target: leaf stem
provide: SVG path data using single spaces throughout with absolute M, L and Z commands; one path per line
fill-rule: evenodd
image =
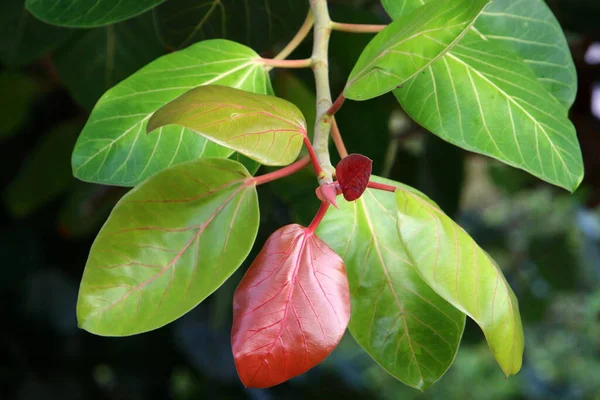
M 309 153 L 309 156 L 316 174 L 319 179 L 321 179 L 324 175 L 325 174 L 322 169 L 320 165 L 313 147 L 309 140 L 307 136 L 305 136 L 304 139 L 304 143 Z
M 245 185 L 259 185 L 267 183 L 290 175 L 300 170 L 305 167 L 310 163 L 311 159 L 309 156 L 306 156 L 301 159 L 297 161 L 292 164 L 285 167 L 269 173 L 248 179 Z
M 335 169 L 331 164 L 328 146 L 329 144 L 329 135 L 331 127 L 331 119 L 327 113 L 332 105 L 331 93 L 329 79 L 328 56 L 329 39 L 331 32 L 331 21 L 326 0 L 310 0 L 311 9 L 315 20 L 314 24 L 312 60 L 316 87 L 316 114 L 317 116 L 315 126 L 313 144 L 317 159 L 324 173 L 318 178 L 321 185 L 333 182 L 332 176 Z
M 310 68 L 313 62 L 311 58 L 305 59 L 292 60 L 272 59 L 264 58 L 260 61 L 265 65 L 272 68 Z
M 328 202 L 322 202 L 319 209 L 316 214 L 309 226 L 306 229 L 308 235 L 313 235 L 316 230 L 324 217 L 329 207 L 330 203 Z
M 292 39 L 274 58 L 276 60 L 282 60 L 288 57 L 305 39 L 312 28 L 314 23 L 314 19 L 313 15 L 312 10 L 309 10 L 305 20 L 300 28 L 296 34 Z
M 328 109 L 327 114 L 331 116 L 335 115 L 339 110 L 342 106 L 346 98 L 345 98 L 343 91 L 337 98 L 330 108 Z
M 370 180 L 367 186 L 369 188 L 374 189 L 391 192 L 394 192 L 398 189 L 394 186 L 385 184 L 371 181 Z
M 333 140 L 337 150 L 341 158 L 348 156 L 348 154 L 336 121 L 334 117 L 332 117 L 331 136 Z
M 357 33 L 376 33 L 382 30 L 387 27 L 387 25 L 369 24 L 358 24 L 344 23 L 332 22 L 331 25 L 332 30 L 344 32 Z

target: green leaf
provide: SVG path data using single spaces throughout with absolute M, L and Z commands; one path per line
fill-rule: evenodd
M 520 56 L 531 69 L 540 83 L 567 109 L 571 107 L 575 99 L 577 91 L 577 74 L 567 41 L 558 22 L 544 0 L 494 0 L 484 11 L 476 22 L 475 27 L 483 36 L 489 40 L 508 44 L 516 54 Z
M 306 119 L 307 131 L 308 137 L 312 140 L 316 116 L 316 106 L 315 108 L 316 99 L 314 91 L 310 89 L 294 74 L 284 70 L 281 70 L 276 72 L 272 79 L 272 83 L 277 96 L 289 101 L 298 107 Z
M 229 159 L 234 160 L 240 163 L 247 169 L 250 174 L 254 176 L 259 169 L 261 165 L 261 164 L 237 152 L 234 152 L 229 158 Z
M 517 55 L 521 56 L 548 91 L 567 108 L 570 108 L 574 101 L 577 89 L 577 75 L 568 44 L 560 25 L 544 0 L 495 0 L 486 7 L 477 20 L 474 26 L 477 32 L 489 40 L 507 43 Z M 396 18 L 411 9 L 431 0 L 381 0 L 390 16 Z
M 156 111 L 148 122 L 147 129 L 149 133 L 159 128 L 175 124 L 190 129 L 219 144 L 237 151 L 265 165 L 277 166 L 290 164 L 297 158 L 306 136 L 306 123 L 300 110 L 293 104 L 277 97 L 252 93 L 230 87 L 215 85 L 208 85 L 192 89 Z
M 12 214 L 18 218 L 26 217 L 42 206 L 53 200 L 60 195 L 76 182 L 73 178 L 69 167 L 68 158 L 82 124 L 78 122 L 69 122 L 58 126 L 43 136 L 39 144 L 34 148 L 22 169 L 4 193 L 4 199 L 7 207 Z
M 344 91 L 345 97 L 356 100 L 364 100 L 384 94 L 401 85 L 451 48 L 455 43 L 459 41 L 489 1 L 485 0 L 440 0 L 425 5 L 401 16 L 374 37 L 364 50 L 350 75 Z
M 33 15 L 41 20 L 51 24 L 75 27 L 92 27 L 110 24 L 134 17 L 150 9 L 163 2 L 165 0 L 137 0 L 133 1 L 111 0 L 26 0 L 26 7 Z
M 259 57 L 254 51 L 244 46 L 224 40 L 212 40 L 193 45 L 183 50 L 166 55 L 154 61 L 111 89 L 99 100 L 79 138 L 72 157 L 74 175 L 81 180 L 123 186 L 133 186 L 160 170 L 179 163 L 204 157 L 227 157 L 232 154 L 231 150 L 215 144 L 187 129 L 173 126 L 163 128 L 151 135 L 146 135 L 146 124 L 156 110 L 194 87 L 205 84 L 218 84 L 236 87 L 260 93 L 271 93 L 269 77 L 258 61 Z
M 356 340 L 377 362 L 391 374 L 406 384 L 422 390 L 430 386 L 442 376 L 453 362 L 463 333 L 465 316 L 435 293 L 420 277 L 410 261 L 398 234 L 396 206 L 393 193 L 368 189 L 356 202 L 347 202 L 338 196 L 339 210 L 330 209 L 316 233 L 342 257 L 345 263 L 351 290 L 352 314 L 349 329 Z M 396 184 L 396 183 L 375 177 L 375 181 Z
M 524 338 L 517 299 L 509 286 L 500 269 L 487 253 L 479 247 L 467 233 L 440 210 L 438 206 L 422 194 L 413 189 L 400 186 L 396 192 L 396 198 L 398 209 L 398 228 L 409 259 L 420 275 L 439 295 L 473 319 L 482 329 L 493 354 L 502 369 L 507 376 L 514 374 L 520 370 L 523 356 Z
M 275 42 L 284 45 L 291 39 L 302 22 L 309 8 L 309 2 L 302 0 L 168 0 L 153 10 L 157 30 L 164 44 L 174 49 L 179 49 L 201 40 L 216 38 L 223 38 L 244 44 L 258 51 L 269 50 Z
M 0 62 L 10 65 L 20 65 L 30 63 L 49 52 L 59 47 L 75 30 L 60 28 L 43 23 L 32 16 L 25 8 L 25 0 L 2 0 L 0 3 Z
M 158 40 L 154 31 L 152 18 L 151 14 L 147 13 L 139 17 L 117 24 L 85 31 L 67 46 L 58 51 L 54 59 L 58 75 L 76 101 L 85 108 L 91 110 L 103 93 L 145 65 L 163 54 L 164 49 Z
M 108 336 L 125 336 L 156 329 L 176 319 L 192 309 L 220 286 L 240 265 L 249 253 L 256 237 L 259 221 L 258 201 L 255 185 L 245 183 L 250 176 L 241 164 L 228 159 L 204 159 L 178 165 L 163 171 L 133 189 L 120 200 L 93 244 L 83 276 L 77 307 L 78 326 L 92 333 Z
M 544 180 L 573 191 L 583 179 L 583 163 L 574 127 L 567 117 L 566 109 L 550 95 L 523 61 L 504 44 L 483 39 L 476 32 L 469 32 L 464 39 L 442 58 L 394 93 L 405 110 L 413 119 L 433 133 L 460 147 L 496 158 L 510 165 L 523 169 Z

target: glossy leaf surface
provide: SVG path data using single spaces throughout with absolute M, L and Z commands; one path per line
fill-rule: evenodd
M 38 18 L 48 23 L 57 25 L 77 27 L 93 27 L 118 22 L 136 16 L 153 7 L 163 2 L 165 0 L 137 0 L 133 1 L 111 0 L 26 0 L 26 6 L 29 11 Z
M 119 23 L 90 30 L 76 30 L 77 37 L 57 51 L 53 59 L 58 74 L 61 80 L 67 87 L 73 98 L 86 109 L 91 110 L 102 95 L 116 84 L 166 52 L 156 37 L 151 14 L 145 14 L 138 17 Z
M 374 37 L 364 50 L 349 77 L 344 92 L 345 97 L 356 100 L 366 100 L 386 93 L 401 85 L 428 65 L 454 45 L 471 25 L 489 0 L 439 0 L 425 5 L 399 17 Z
M 469 235 L 440 210 L 438 206 L 421 193 L 405 188 L 400 188 L 395 192 L 398 209 L 398 229 L 409 259 L 424 280 L 442 297 L 470 317 L 482 328 L 491 351 L 502 369 L 507 376 L 517 373 L 521 368 L 524 344 L 523 330 L 517 300 L 500 269 L 487 253 L 479 247 Z
M 360 154 L 350 154 L 341 160 L 336 167 L 336 177 L 346 201 L 353 201 L 357 199 L 363 194 L 367 187 L 372 170 L 372 161 L 367 157 Z
M 223 40 L 213 40 L 196 44 L 185 49 L 159 58 L 108 91 L 98 102 L 80 136 L 73 152 L 72 163 L 75 176 L 81 180 L 123 186 L 133 186 L 156 172 L 173 165 L 203 157 L 227 157 L 232 154 L 231 150 L 218 145 L 187 129 L 173 126 L 162 128 L 150 135 L 146 134 L 146 124 L 156 110 L 194 87 L 205 84 L 218 84 L 241 88 L 259 93 L 271 93 L 269 77 L 260 64 L 255 63 L 259 56 L 247 47 Z
M 239 152 L 265 165 L 288 165 L 297 158 L 306 136 L 306 123 L 299 109 L 288 101 L 272 96 L 257 94 L 219 85 L 208 85 L 192 89 L 164 106 L 154 113 L 148 123 L 147 130 L 150 133 L 156 129 L 175 124 L 185 127 L 223 146 Z
M 550 95 L 523 61 L 504 44 L 483 39 L 476 32 L 469 32 L 464 39 L 442 58 L 394 93 L 408 114 L 417 122 L 443 139 L 468 150 L 487 155 L 524 170 L 544 180 L 573 191 L 583 179 L 583 166 L 581 154 L 574 127 L 568 118 L 566 108 Z
M 234 295 L 234 319 L 232 331 L 232 347 L 238 373 L 245 386 L 263 388 L 279 384 L 310 369 L 327 357 L 340 341 L 346 329 L 350 316 L 350 302 L 347 277 L 342 259 L 318 237 L 300 225 L 292 224 L 281 228 L 272 234 L 242 280 Z
M 133 189 L 120 200 L 94 242 L 85 269 L 79 294 L 77 313 L 79 326 L 92 333 L 108 336 L 125 336 L 156 329 L 174 320 L 190 310 L 219 287 L 239 266 L 248 254 L 255 240 L 259 221 L 257 194 L 254 185 L 245 183 L 249 176 L 245 168 L 235 161 L 224 159 L 202 159 L 173 167 L 159 173 Z
M 356 340 L 386 371 L 406 384 L 422 390 L 430 386 L 442 376 L 453 362 L 463 333 L 465 316 L 433 291 L 420 277 L 406 252 L 397 230 L 397 215 L 394 194 L 368 188 L 363 196 L 355 202 L 347 202 L 338 197 L 339 211 L 331 207 L 316 233 L 342 257 L 347 269 L 352 301 L 352 316 L 349 329 Z M 399 184 L 373 176 L 374 181 L 395 185 Z
M 568 109 L 573 103 L 577 89 L 577 78 L 575 68 L 567 41 L 560 25 L 544 0 L 495 0 L 486 7 L 477 20 L 474 26 L 478 33 L 491 42 L 501 42 L 509 45 L 512 49 L 532 70 L 540 83 L 558 100 Z M 395 18 L 432 0 L 381 0 L 389 15 Z

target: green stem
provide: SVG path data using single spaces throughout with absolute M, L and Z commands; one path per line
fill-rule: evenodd
M 388 25 L 378 25 L 360 24 L 340 23 L 336 22 L 332 22 L 331 26 L 333 30 L 345 32 L 356 33 L 377 33 L 386 28 Z
M 327 4 L 327 0 L 310 0 L 311 11 L 314 17 L 314 39 L 312 57 L 314 74 L 316 86 L 316 113 L 317 117 L 315 125 L 313 144 L 317 159 L 323 171 L 319 179 L 321 185 L 333 182 L 332 175 L 335 169 L 331 164 L 328 145 L 331 126 L 331 118 L 327 113 L 332 105 L 331 93 L 329 79 L 328 56 L 328 48 L 332 22 L 330 18 Z
M 312 64 L 312 58 L 295 60 L 271 59 L 266 59 L 264 58 L 260 61 L 266 66 L 278 68 L 309 68 Z
M 308 34 L 313 26 L 314 22 L 313 12 L 309 11 L 303 24 L 298 31 L 294 37 L 285 47 L 282 51 L 273 58 L 281 60 L 286 58 L 301 44 Z

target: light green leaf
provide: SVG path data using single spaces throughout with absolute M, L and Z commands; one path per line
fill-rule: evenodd
M 141 14 L 145 11 L 151 9 L 165 0 L 137 0 L 133 1 L 111 0 L 26 0 L 26 7 L 32 14 L 41 20 L 51 24 L 75 27 L 92 27 L 110 24 L 124 20 Z
M 19 173 L 9 186 L 4 194 L 5 203 L 10 212 L 18 218 L 26 217 L 42 206 L 53 200 L 65 191 L 77 181 L 73 179 L 69 165 L 68 158 L 78 133 L 82 125 L 82 122 L 70 122 L 59 125 L 43 136 L 39 143 L 33 150 Z
M 0 61 L 8 65 L 20 65 L 30 63 L 49 52 L 59 47 L 75 30 L 61 28 L 49 25 L 38 20 L 31 15 L 25 8 L 25 0 L 2 0 L 0 3 Z
M 544 180 L 573 191 L 583 179 L 583 163 L 574 127 L 567 117 L 565 108 L 549 94 L 527 66 L 505 45 L 484 39 L 475 32 L 469 32 L 464 39 L 442 58 L 431 65 L 402 88 L 397 89 L 394 93 L 405 110 L 415 121 L 442 138 L 465 149 L 487 155 L 524 170 Z
M 297 158 L 306 136 L 306 123 L 300 110 L 293 104 L 277 97 L 251 93 L 241 90 L 219 85 L 210 85 L 199 87 L 189 91 L 157 110 L 148 122 L 147 129 L 149 133 L 159 128 L 175 124 L 188 128 L 209 139 L 225 147 L 233 149 L 262 164 L 276 166 L 289 164 Z
M 547 90 L 563 104 L 566 108 L 570 108 L 575 98 L 577 89 L 577 79 L 575 67 L 570 52 L 569 47 L 560 25 L 544 0 L 495 0 L 486 7 L 477 20 L 474 26 L 475 31 L 490 41 L 496 41 L 508 44 L 517 55 L 521 56 Z M 381 0 L 389 15 L 395 18 L 410 10 L 432 0 Z
M 221 38 L 235 41 L 248 46 L 259 52 L 270 50 L 274 43 L 279 43 L 283 46 L 291 39 L 301 24 L 309 8 L 309 2 L 302 0 L 169 0 L 153 9 L 157 30 L 164 44 L 174 49 L 179 49 L 201 40 L 216 38 Z
M 284 70 L 280 70 L 273 76 L 272 83 L 277 96 L 289 101 L 298 107 L 306 119 L 307 131 L 308 137 L 312 140 L 316 116 L 316 106 L 315 108 L 316 99 L 315 92 L 306 85 L 294 74 Z
M 261 164 L 256 161 L 249 158 L 237 152 L 234 152 L 229 158 L 229 159 L 234 160 L 238 162 L 244 166 L 248 171 L 250 174 L 254 176 L 259 169 L 261 165 Z
M 204 157 L 227 157 L 232 154 L 231 150 L 218 145 L 187 129 L 173 126 L 162 128 L 150 135 L 145 134 L 147 122 L 156 110 L 194 87 L 205 84 L 217 84 L 230 86 L 261 93 L 271 93 L 269 77 L 259 62 L 259 56 L 253 51 L 244 46 L 224 40 L 213 40 L 199 43 L 182 50 L 159 58 L 111 89 L 99 100 L 79 138 L 72 157 L 73 170 L 76 177 L 85 181 L 125 186 L 133 186 L 160 170 L 179 163 Z
M 81 35 L 59 50 L 54 58 L 57 73 L 75 100 L 85 108 L 91 110 L 102 95 L 109 89 L 148 63 L 165 53 L 164 49 L 156 37 L 153 26 L 152 16 L 148 13 L 127 21 L 105 27 L 82 31 Z
M 364 50 L 350 75 L 344 91 L 345 97 L 356 100 L 364 100 L 384 94 L 401 85 L 439 57 L 459 41 L 489 1 L 485 0 L 440 0 L 425 5 L 401 16 L 374 37 Z
M 125 336 L 152 330 L 171 322 L 192 309 L 220 286 L 240 265 L 249 253 L 256 237 L 259 221 L 258 199 L 255 185 L 245 183 L 250 176 L 241 164 L 228 159 L 203 159 L 179 165 L 160 172 L 132 190 L 121 199 L 98 235 L 91 249 L 82 280 L 77 307 L 78 325 L 87 331 L 104 336 Z
M 344 259 L 351 290 L 352 314 L 349 329 L 356 340 L 376 361 L 392 375 L 406 384 L 422 390 L 430 386 L 443 375 L 453 362 L 463 333 L 465 316 L 433 291 L 420 277 L 405 250 L 397 230 L 397 215 L 394 194 L 368 189 L 361 198 L 354 202 L 347 202 L 338 196 L 339 210 L 330 209 L 316 233 Z M 375 178 L 376 181 L 397 184 L 386 180 Z
M 524 338 L 517 299 L 509 286 L 500 269 L 487 253 L 479 247 L 467 233 L 440 210 L 436 204 L 417 191 L 400 186 L 396 192 L 398 212 L 398 229 L 409 259 L 424 280 L 442 297 L 474 320 L 482 329 L 493 354 L 502 369 L 507 376 L 517 373 L 521 368 L 524 344 Z
M 560 25 L 544 0 L 494 0 L 484 11 L 476 22 L 475 27 L 479 33 L 489 40 L 509 44 L 514 52 L 519 55 L 532 70 L 540 83 L 567 109 L 571 107 L 575 99 L 577 91 L 577 74 L 567 41 Z

